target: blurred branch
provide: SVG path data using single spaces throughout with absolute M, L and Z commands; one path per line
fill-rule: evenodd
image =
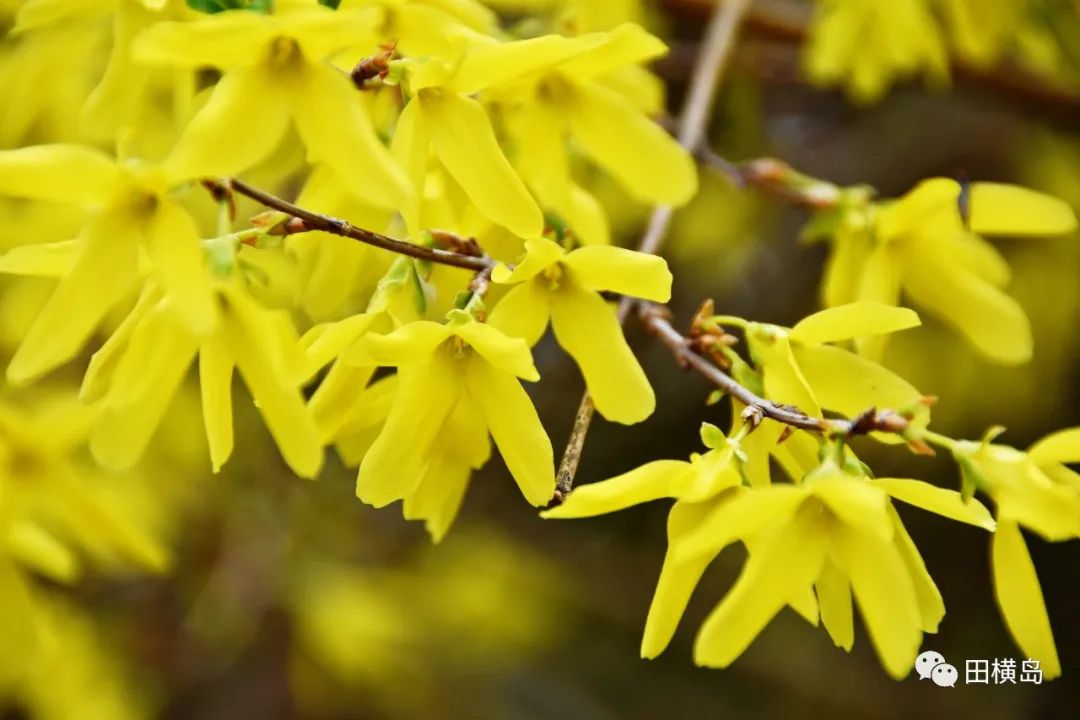
M 751 4 L 750 0 L 727 0 L 722 3 L 710 3 L 712 14 L 696 59 L 687 96 L 679 116 L 676 133 L 679 143 L 690 152 L 701 146 L 705 138 L 719 83 L 735 44 L 735 38 Z M 584 445 L 595 411 L 591 397 L 586 390 L 581 400 L 570 436 L 558 469 L 556 492 L 551 504 L 559 504 L 572 488 Z M 654 210 L 638 248 L 642 252 L 657 254 L 661 249 L 673 216 L 673 209 L 668 206 L 659 206 Z M 619 322 L 624 323 L 634 306 L 634 300 L 624 298 L 618 307 Z
M 836 207 L 841 195 L 841 189 L 828 182 L 800 173 L 785 162 L 774 158 L 759 158 L 739 163 L 732 162 L 724 158 L 707 146 L 703 146 L 695 153 L 701 163 L 724 174 L 738 187 L 743 188 L 750 186 L 756 187 L 787 203 L 813 210 L 826 210 Z
M 1072 113 L 1080 112 L 1080 90 L 1061 84 L 1013 65 L 1003 64 L 987 68 L 953 56 L 950 61 L 953 76 L 962 83 L 1006 95 L 1041 108 L 1073 117 Z M 802 43 L 807 37 L 813 9 L 812 4 L 790 0 L 755 0 L 745 18 L 745 26 L 748 31 L 765 38 L 784 43 Z M 663 0 L 663 4 L 675 11 L 693 17 L 701 17 L 714 5 L 716 0 Z M 672 52 L 677 57 L 680 53 L 677 45 Z

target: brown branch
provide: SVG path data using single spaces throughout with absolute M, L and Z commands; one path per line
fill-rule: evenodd
M 773 158 L 761 158 L 735 163 L 724 158 L 707 146 L 701 146 L 695 154 L 701 163 L 724 174 L 737 186 L 741 188 L 750 186 L 758 188 L 778 199 L 789 204 L 817 211 L 835 208 L 841 197 L 840 188 L 830 183 L 807 176 L 797 171 L 784 161 Z
M 352 239 L 391 252 L 439 264 L 480 272 L 493 268 L 495 261 L 483 254 L 476 255 L 425 247 L 354 226 L 346 220 L 308 210 L 234 178 L 223 181 L 220 185 L 256 201 L 268 208 L 278 211 L 302 221 L 303 228 L 293 228 L 290 232 L 309 231 L 320 231 Z
M 666 346 L 681 365 L 697 372 L 722 391 L 743 403 L 748 409 L 743 418 L 755 426 L 763 419 L 767 418 L 797 429 L 833 436 L 847 437 L 875 432 L 903 433 L 908 427 L 908 421 L 896 412 L 871 409 L 850 420 L 820 418 L 807 415 L 796 408 L 761 398 L 733 378 L 696 350 L 691 339 L 678 332 L 669 321 L 666 307 L 649 303 L 638 303 L 637 316 L 646 328 Z
M 735 43 L 735 38 L 751 3 L 747 0 L 727 0 L 715 5 L 696 60 L 687 95 L 676 126 L 678 142 L 690 152 L 701 146 L 705 139 L 718 86 Z M 558 504 L 572 489 L 584 445 L 595 411 L 591 397 L 587 391 L 583 396 L 576 415 L 573 428 L 558 469 L 556 481 L 556 494 L 551 503 Z M 659 205 L 654 211 L 638 248 L 642 253 L 657 254 L 662 246 L 673 218 L 673 208 Z M 618 308 L 619 323 L 624 323 L 636 303 L 632 299 L 624 298 Z

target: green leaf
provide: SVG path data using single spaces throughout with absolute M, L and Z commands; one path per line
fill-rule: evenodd
M 186 0 L 188 6 L 196 11 L 208 14 L 214 14 L 229 10 L 249 10 L 269 14 L 273 9 L 273 0 Z
M 341 0 L 318 0 L 319 4 L 335 10 L 339 8 Z

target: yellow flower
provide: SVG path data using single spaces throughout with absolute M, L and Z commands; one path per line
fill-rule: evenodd
M 219 284 L 216 300 L 222 320 L 214 332 L 196 336 L 181 321 L 172 303 L 150 284 L 131 313 L 92 358 L 79 396 L 86 402 L 101 400 L 102 411 L 90 435 L 90 447 L 95 457 L 104 467 L 130 467 L 142 454 L 197 355 L 203 416 L 213 469 L 217 472 L 233 451 L 232 379 L 234 368 L 239 371 L 286 463 L 301 477 L 317 476 L 323 460 L 322 446 L 300 390 L 303 369 L 295 332 L 286 313 L 269 311 L 256 303 L 236 281 Z
M 532 404 L 517 378 L 535 382 L 539 378 L 526 343 L 518 338 L 510 338 L 492 326 L 475 322 L 469 314 L 454 310 L 447 325 L 424 321 L 410 323 L 387 335 L 373 335 L 364 339 L 364 349 L 373 362 L 398 368 L 400 378 L 398 390 L 383 428 L 362 461 L 357 482 L 357 495 L 365 502 L 380 507 L 412 495 L 424 482 L 439 441 L 446 432 L 452 432 L 451 417 L 462 402 L 472 405 L 467 410 L 492 436 L 521 491 L 532 505 L 546 504 L 554 493 L 553 449 Z
M 868 212 L 853 210 L 837 236 L 826 282 L 826 303 L 831 305 L 858 300 L 871 300 L 892 305 L 899 304 L 902 289 L 913 302 L 940 317 L 985 356 L 1003 364 L 1027 363 L 1033 353 L 1029 321 L 1020 305 L 1001 290 L 1009 281 L 1010 269 L 999 253 L 979 235 L 1048 236 L 1072 232 L 1078 225 L 1071 207 L 1056 198 L 1015 186 L 992 183 L 973 183 L 968 201 L 962 203 L 960 185 L 946 178 L 936 178 L 924 181 L 899 200 L 884 203 Z M 968 226 L 961 215 L 961 204 L 967 204 Z
M 550 320 L 559 344 L 572 356 L 580 368 L 600 413 L 610 420 L 630 424 L 642 421 L 655 410 L 655 396 L 644 373 L 627 343 L 613 309 L 599 293 L 604 290 L 660 302 L 670 299 L 672 277 L 665 261 L 659 257 L 608 246 L 591 246 L 567 252 L 556 243 L 542 238 L 526 241 L 527 253 L 522 262 L 512 269 L 500 264 L 491 274 L 494 282 L 515 285 L 491 312 L 490 322 L 505 332 L 524 338 L 531 346 L 538 342 Z
M 575 489 L 562 506 L 543 513 L 546 518 L 588 517 L 663 497 L 677 498 L 668 520 L 669 547 L 646 625 L 642 646 L 642 657 L 657 657 L 669 643 L 694 589 L 709 564 L 726 545 L 742 540 L 751 553 L 738 581 L 701 628 L 695 648 L 696 663 L 721 668 L 733 662 L 780 609 L 789 604 L 815 626 L 819 618 L 837 645 L 849 651 L 853 644 L 852 592 L 883 664 L 894 677 L 903 677 L 913 665 L 923 632 L 935 632 L 945 611 L 941 598 L 917 550 L 889 501 L 889 496 L 958 521 L 992 530 L 995 524 L 986 509 L 975 501 L 964 503 L 959 493 L 904 479 L 870 480 L 847 472 L 830 460 L 807 475 L 798 485 L 740 484 L 741 475 L 750 475 L 754 465 L 767 472 L 768 453 L 748 455 L 743 445 L 752 435 L 725 442 L 719 431 L 706 425 L 702 436 L 715 449 L 691 463 L 657 461 L 613 479 Z
M 1026 527 L 1049 541 L 1061 541 L 1080 537 L 1080 475 L 1066 467 L 1066 463 L 1080 463 L 1080 427 L 1054 433 L 1039 441 L 1025 452 L 1003 445 L 969 442 L 958 442 L 953 454 L 964 466 L 970 463 L 976 474 L 975 482 L 995 501 L 999 527 L 992 541 L 992 554 L 995 594 L 1007 627 L 1018 646 L 1030 657 L 1039 660 L 1045 677 L 1049 679 L 1061 675 L 1061 667 L 1039 581 L 1020 528 Z
M 849 94 L 856 102 L 867 103 L 880 99 L 894 79 L 905 79 L 920 72 L 939 85 L 948 79 L 948 58 L 940 30 L 926 0 L 818 0 L 810 29 L 810 39 L 804 60 L 809 75 L 816 82 L 827 86 L 846 83 Z
M 550 35 L 531 39 L 501 43 L 478 35 L 459 58 L 422 57 L 405 60 L 405 88 L 411 97 L 399 118 L 391 149 L 409 175 L 415 192 L 404 214 L 410 234 L 416 236 L 419 231 L 419 213 L 427 176 L 429 150 L 433 151 L 442 167 L 460 186 L 483 215 L 521 237 L 533 237 L 541 234 L 544 223 L 539 207 L 503 153 L 487 113 L 479 102 L 470 96 L 479 92 L 519 81 L 582 53 L 598 41 L 595 37 L 571 39 Z
M 6 375 L 11 383 L 25 384 L 74 357 L 107 313 L 134 290 L 139 277 L 139 252 L 146 252 L 155 276 L 177 306 L 183 321 L 196 333 L 207 332 L 215 326 L 217 313 L 212 301 L 211 279 L 203 264 L 204 259 L 197 226 L 186 210 L 168 195 L 169 189 L 185 179 L 158 168 L 141 166 L 135 161 L 119 163 L 96 150 L 76 145 L 47 145 L 0 152 L 0 195 L 82 204 L 94 210 L 75 243 L 73 256 L 52 296 L 32 326 L 9 365 Z M 3 264 L 16 268 L 39 261 L 46 264 L 54 263 L 59 244 L 26 246 L 7 253 Z
M 665 44 L 636 25 L 626 24 L 600 36 L 596 46 L 555 66 L 521 84 L 486 95 L 514 109 L 509 125 L 518 155 L 516 165 L 543 204 L 563 217 L 586 243 L 607 242 L 606 228 L 595 200 L 571 179 L 569 142 L 623 185 L 634 197 L 646 203 L 680 205 L 690 201 L 697 189 L 696 169 L 692 158 L 663 128 L 639 109 L 633 101 L 605 83 L 612 75 L 667 53 Z
M 763 377 L 765 395 L 770 400 L 795 406 L 807 414 L 821 418 L 823 410 L 831 410 L 852 418 L 871 408 L 888 409 L 899 411 L 916 410 L 923 395 L 903 379 L 878 364 L 830 343 L 895 332 L 920 325 L 918 317 L 912 310 L 863 301 L 828 309 L 808 316 L 789 330 L 774 325 L 749 323 L 746 334 L 750 352 Z
M 140 61 L 178 68 L 218 67 L 225 72 L 204 107 L 195 115 L 163 165 L 172 175 L 190 177 L 231 175 L 247 169 L 268 156 L 281 141 L 292 118 L 311 160 L 334 169 L 339 181 L 357 195 L 381 207 L 398 208 L 410 192 L 405 178 L 376 134 L 357 94 L 346 77 L 324 60 L 331 54 L 353 44 L 373 44 L 382 13 L 376 6 L 338 12 L 313 4 L 292 7 L 273 16 L 247 11 L 226 11 L 188 23 L 168 22 L 156 24 L 136 39 L 133 52 Z

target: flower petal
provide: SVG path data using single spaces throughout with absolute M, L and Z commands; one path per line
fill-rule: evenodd
M 291 85 L 291 106 L 298 130 L 312 162 L 322 163 L 334 170 L 339 180 L 356 196 L 375 206 L 394 209 L 401 207 L 412 191 L 407 177 L 388 150 L 380 141 L 359 99 L 346 77 L 336 70 L 321 64 L 308 63 Z
M 117 189 L 122 176 L 112 159 L 98 150 L 78 145 L 40 145 L 0 151 L 0 195 L 64 202 L 104 203 Z
M 541 513 L 542 517 L 550 519 L 563 519 L 589 517 L 613 512 L 662 498 L 678 498 L 693 482 L 693 466 L 687 462 L 671 460 L 660 460 L 651 462 L 618 476 L 598 482 L 576 487 L 559 506 Z
M 921 623 L 914 586 L 899 551 L 891 541 L 884 541 L 875 536 L 846 527 L 832 532 L 832 559 L 850 579 L 854 595 L 874 646 L 883 665 L 890 675 L 897 679 L 904 677 L 914 664 L 922 638 Z
M 164 163 L 164 170 L 168 176 L 177 180 L 185 180 L 209 176 L 228 176 L 243 172 L 269 156 L 281 141 L 289 124 L 289 106 L 279 78 L 275 78 L 263 65 L 228 71 L 213 89 L 206 103 L 189 122 Z
M 383 507 L 414 492 L 421 482 L 432 458 L 432 449 L 447 420 L 461 396 L 462 384 L 456 376 L 449 358 L 438 355 L 413 367 L 401 370 L 397 394 L 383 428 L 361 463 L 357 481 L 357 496 L 364 502 L 377 507 Z
M 204 334 L 212 330 L 218 320 L 210 271 L 204 266 L 204 257 L 197 228 L 188 213 L 175 203 L 164 199 L 160 201 L 147 229 L 146 250 L 154 265 L 155 273 L 177 311 L 195 334 Z
M 579 81 L 598 78 L 625 67 L 650 61 L 667 54 L 668 49 L 664 42 L 648 32 L 636 23 L 626 22 L 606 32 L 605 42 L 571 59 L 560 66 L 559 71 Z
M 815 313 L 798 322 L 791 330 L 790 338 L 806 345 L 819 345 L 873 335 L 887 334 L 921 325 L 917 313 L 909 309 L 866 300 L 833 307 Z
M 119 210 L 106 212 L 90 221 L 79 241 L 78 255 L 70 272 L 60 281 L 49 300 L 30 328 L 7 368 L 8 381 L 14 384 L 25 384 L 71 359 L 82 347 L 108 311 L 129 292 L 136 280 L 137 246 L 140 229 L 125 212 Z
M 264 15 L 248 11 L 228 11 L 201 18 L 198 22 L 160 22 L 153 25 L 135 39 L 132 51 L 135 58 L 141 62 L 180 68 L 200 69 L 208 66 L 222 68 L 253 64 L 263 61 L 277 30 Z
M 199 353 L 199 376 L 202 412 L 213 472 L 217 473 L 229 458 L 233 449 L 234 439 L 233 430 L 232 379 L 234 363 L 225 346 L 218 337 L 210 337 L 202 343 Z
M 902 378 L 880 365 L 853 353 L 831 346 L 802 347 L 794 345 L 792 352 L 801 374 L 811 389 L 820 407 L 853 417 L 871 407 L 905 409 L 916 406 L 922 399 L 924 395 Z
M 695 164 L 689 154 L 658 124 L 638 111 L 630 102 L 613 91 L 598 85 L 579 88 L 568 109 L 572 131 L 585 153 L 636 197 L 646 202 L 681 205 L 689 201 L 697 191 L 698 184 Z
M 1041 439 L 1028 449 L 1028 457 L 1038 465 L 1054 463 L 1080 463 L 1080 426 L 1055 432 Z
M 476 322 L 469 322 L 453 327 L 452 332 L 464 340 L 485 360 L 493 366 L 530 382 L 536 382 L 541 378 L 534 365 L 531 351 L 526 343 L 520 338 L 510 336 L 488 324 Z
M 826 560 L 820 575 L 816 581 L 815 586 L 822 623 L 836 646 L 840 647 L 849 652 L 854 644 L 853 609 L 850 584 L 845 574 L 839 570 L 831 560 Z
M 478 209 L 488 218 L 524 238 L 541 235 L 544 223 L 539 207 L 505 157 L 498 143 L 486 112 L 477 101 L 451 93 L 441 94 L 425 90 L 418 96 L 428 120 L 434 151 L 451 176 L 458 182 Z
M 665 260 L 661 257 L 612 246 L 589 246 L 576 249 L 565 257 L 563 264 L 572 270 L 575 278 L 586 288 L 591 290 L 615 292 L 624 295 L 665 303 L 671 299 L 672 275 Z
M 463 95 L 471 95 L 488 88 L 520 81 L 534 76 L 598 45 L 604 41 L 604 34 L 596 33 L 572 38 L 551 34 L 517 41 L 475 45 L 465 54 L 450 85 L 450 89 Z
M 387 335 L 365 335 L 346 356 L 348 362 L 355 365 L 372 365 L 395 366 L 426 361 L 430 359 L 436 348 L 450 337 L 452 331 L 448 326 L 428 321 L 410 322 Z
M 550 306 L 549 293 L 541 282 L 527 281 L 512 287 L 495 305 L 488 318 L 488 324 L 511 336 L 522 338 L 530 348 L 535 346 L 546 331 L 550 316 Z
M 956 521 L 973 525 L 992 532 L 995 528 L 995 521 L 986 508 L 976 499 L 969 499 L 966 503 L 959 492 L 940 488 L 921 481 L 912 479 L 880 478 L 871 483 L 885 491 L 890 497 Z
M 750 556 L 734 586 L 703 623 L 694 646 L 694 660 L 696 664 L 709 667 L 726 667 L 732 663 L 797 592 L 810 585 L 819 575 L 825 556 L 827 534 L 820 518 L 807 508 L 797 513 L 786 523 L 763 540 Z
M 1049 680 L 1061 675 L 1061 667 L 1040 584 L 1024 539 L 1017 523 L 1002 517 L 992 541 L 992 554 L 995 596 L 1005 622 L 1014 641 L 1027 656 L 1040 661 L 1044 677 Z
M 788 485 L 773 485 L 768 487 L 740 491 L 730 500 L 718 504 L 699 525 L 696 530 L 681 537 L 673 547 L 677 560 L 682 561 L 697 556 L 711 553 L 742 538 L 751 536 L 788 523 L 791 517 L 808 495 L 803 487 Z
M 640 423 L 655 411 L 656 398 L 648 379 L 625 339 L 622 328 L 612 307 L 596 292 L 582 288 L 575 281 L 564 281 L 559 289 L 551 293 L 551 320 L 555 336 L 560 346 L 572 356 L 582 373 L 597 410 L 608 420 L 628 424 Z
M 525 240 L 525 254 L 517 264 L 510 268 L 502 264 L 497 265 L 492 272 L 492 280 L 499 284 L 508 284 L 524 282 L 535 277 L 561 260 L 566 254 L 565 250 L 557 243 L 542 237 Z
M 971 186 L 970 228 L 975 233 L 1022 236 L 1029 235 L 1058 235 L 1073 232 L 1077 227 L 1077 218 L 1071 207 L 1065 202 L 1055 197 L 1017 186 L 1004 184 L 979 182 Z
M 551 444 L 530 399 L 516 378 L 508 373 L 494 368 L 479 358 L 473 358 L 469 363 L 466 379 L 468 396 L 476 403 L 508 468 L 528 502 L 535 506 L 542 506 L 549 502 L 555 492 L 554 459 Z
M 667 530 L 669 545 L 649 610 L 641 645 L 641 657 L 649 659 L 657 657 L 668 645 L 686 608 L 693 591 L 707 567 L 716 555 L 704 555 L 680 562 L 675 558 L 671 549 L 674 539 L 692 530 L 712 507 L 712 503 L 695 503 L 677 502 L 668 515 Z
M 910 576 L 915 590 L 923 632 L 936 633 L 946 610 L 941 594 L 926 568 L 925 564 L 914 542 L 908 533 L 895 509 L 891 505 L 889 509 L 895 529 L 894 540 Z

